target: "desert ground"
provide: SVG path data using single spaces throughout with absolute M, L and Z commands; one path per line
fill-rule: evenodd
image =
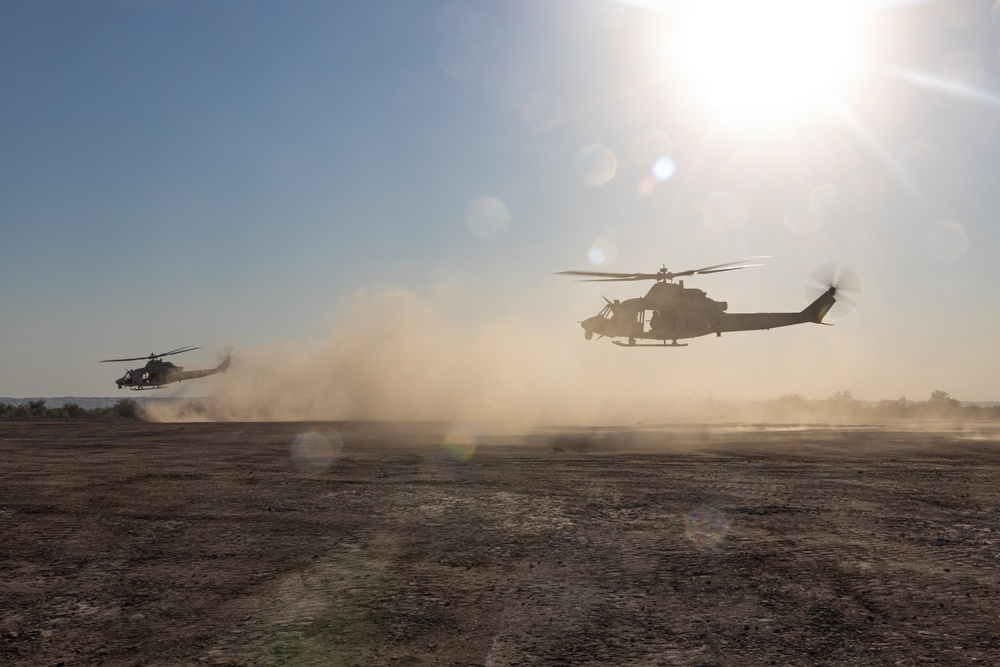
M 677 425 L 579 429 L 476 430 L 448 424 L 312 423 L 170 424 L 68 421 L 0 423 L 0 664 L 9 665 L 834 665 L 998 664 L 1000 656 L 1000 434 L 996 427 L 925 424 L 849 426 Z

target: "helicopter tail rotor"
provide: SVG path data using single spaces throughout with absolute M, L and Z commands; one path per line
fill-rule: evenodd
M 856 310 L 861 293 L 861 282 L 856 272 L 848 266 L 834 263 L 827 263 L 819 266 L 810 273 L 810 278 L 812 285 L 806 287 L 806 296 L 813 302 L 828 291 L 835 299 L 835 303 L 828 307 L 830 317 L 836 318 L 844 316 Z
M 230 366 L 232 362 L 233 352 L 234 348 L 230 346 L 226 346 L 217 356 L 215 361 L 219 362 L 216 371 L 224 373 Z

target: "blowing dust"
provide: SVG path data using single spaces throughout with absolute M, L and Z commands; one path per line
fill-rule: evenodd
M 330 339 L 313 344 L 276 342 L 238 350 L 229 373 L 207 379 L 208 397 L 194 405 L 149 405 L 146 417 L 154 421 L 255 421 L 356 420 L 409 421 L 438 420 L 489 420 L 525 423 L 588 423 L 629 422 L 641 417 L 634 401 L 634 386 L 615 364 L 575 352 L 583 345 L 567 345 L 567 331 L 549 332 L 528 321 L 492 321 L 465 325 L 445 320 L 432 304 L 407 290 L 395 289 L 375 294 L 359 293 L 350 299 Z M 661 403 L 649 395 L 647 403 Z

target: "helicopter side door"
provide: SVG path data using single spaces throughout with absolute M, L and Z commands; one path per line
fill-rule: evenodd
M 643 334 L 645 323 L 645 311 L 642 306 L 642 299 L 630 299 L 622 303 L 618 311 L 612 316 L 612 324 L 613 336 L 630 337 L 637 337 Z
M 668 334 L 677 330 L 678 316 L 676 308 L 670 307 L 664 309 L 653 311 L 653 315 L 650 319 L 650 333 L 657 334 Z

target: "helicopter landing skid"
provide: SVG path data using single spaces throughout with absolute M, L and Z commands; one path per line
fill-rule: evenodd
M 666 347 L 685 347 L 689 344 L 680 344 L 676 342 L 668 343 L 664 339 L 663 343 L 645 343 L 623 342 L 612 340 L 612 343 L 619 346 L 626 347 L 655 347 L 659 348 Z

